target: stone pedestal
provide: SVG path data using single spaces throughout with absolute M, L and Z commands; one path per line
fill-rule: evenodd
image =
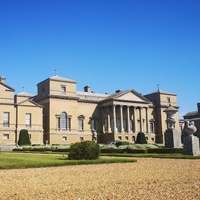
M 196 156 L 200 155 L 199 145 L 199 141 L 198 137 L 197 137 L 193 135 L 186 135 L 188 136 L 184 136 L 183 139 L 183 154 L 185 155 L 189 155 Z
M 181 146 L 181 134 L 178 130 L 171 128 L 173 129 L 167 129 L 164 134 L 165 140 L 165 147 L 168 148 L 180 148 Z

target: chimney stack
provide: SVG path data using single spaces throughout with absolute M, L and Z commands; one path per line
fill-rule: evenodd
M 115 93 L 119 93 L 123 91 L 119 89 L 115 91 L 117 92 Z
M 1 83 L 5 83 L 6 78 L 4 76 L 0 76 L 0 81 Z
M 199 115 L 200 113 L 200 103 L 197 103 L 198 113 Z
M 90 86 L 85 86 L 84 88 L 84 92 L 90 92 Z

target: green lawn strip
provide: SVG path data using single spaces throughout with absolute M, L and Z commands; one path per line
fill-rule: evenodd
M 122 153 L 124 154 L 116 153 L 102 153 L 101 156 L 119 157 L 140 157 L 144 158 L 148 157 L 155 158 L 162 158 L 177 159 L 200 159 L 200 156 L 192 156 L 188 155 L 176 154 L 142 154 L 144 153 L 140 154 L 128 154 Z
M 0 169 L 24 168 L 33 168 L 42 167 L 61 166 L 74 165 L 93 164 L 97 164 L 116 163 L 137 162 L 133 159 L 123 158 L 100 158 L 96 160 L 68 160 L 66 156 L 60 155 L 61 156 L 57 155 L 55 157 L 52 153 L 52 155 L 27 154 L 19 154 L 13 153 L 15 154 L 9 153 L 1 153 L 0 156 Z

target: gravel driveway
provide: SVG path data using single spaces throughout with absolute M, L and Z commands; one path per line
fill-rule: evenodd
M 133 199 L 146 200 L 163 200 L 167 199 L 182 200 L 200 200 L 200 160 L 159 159 L 153 158 L 137 158 L 137 163 L 113 164 L 87 165 L 77 166 L 53 167 L 45 168 L 0 170 L 0 199 L 3 200 L 55 200 L 82 200 L 86 199 L 91 200 L 122 200 L 126 199 L 129 200 Z

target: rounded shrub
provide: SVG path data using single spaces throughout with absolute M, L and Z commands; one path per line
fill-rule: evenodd
M 143 132 L 139 132 L 137 135 L 137 138 L 135 142 L 137 144 L 147 144 L 146 137 L 145 139 L 145 134 Z
M 98 159 L 100 152 L 100 148 L 98 144 L 93 141 L 81 141 L 83 142 L 78 142 L 70 146 L 69 150 L 68 159 L 75 160 L 80 160 L 84 159 L 87 160 L 91 160 Z
M 23 129 L 20 131 L 18 143 L 19 146 L 26 145 L 31 145 L 31 142 L 28 134 L 28 130 L 24 129 Z

